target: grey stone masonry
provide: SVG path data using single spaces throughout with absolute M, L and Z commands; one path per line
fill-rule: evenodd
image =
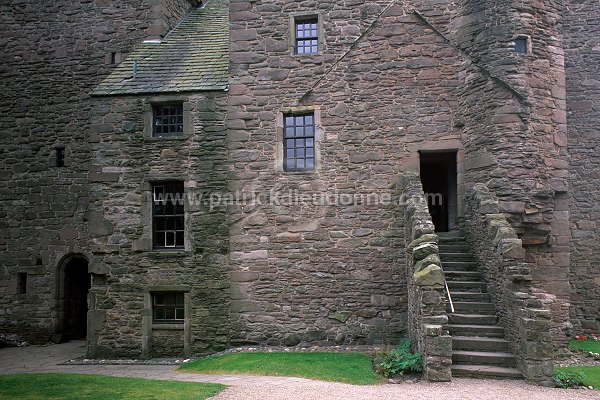
M 566 92 L 568 111 L 567 116 L 568 128 L 569 176 L 572 198 L 568 205 L 570 212 L 568 227 L 572 233 L 570 245 L 572 259 L 569 279 L 572 287 L 570 303 L 571 317 L 576 333 L 600 333 L 600 180 L 600 109 L 596 101 L 600 96 L 600 54 L 596 43 L 600 35 L 600 3 L 592 0 L 577 1 L 562 10 L 563 20 L 561 27 L 565 40 Z
M 185 0 L 63 1 L 38 2 L 9 0 L 0 2 L 0 47 L 2 54 L 0 73 L 3 94 L 0 100 L 0 332 L 17 332 L 33 343 L 47 343 L 60 328 L 60 287 L 62 278 L 59 270 L 72 255 L 76 254 L 94 264 L 94 243 L 89 238 L 95 232 L 107 232 L 111 228 L 86 210 L 97 194 L 90 190 L 90 181 L 98 175 L 90 169 L 89 119 L 91 111 L 90 92 L 126 55 L 134 45 L 146 39 L 163 37 L 197 2 Z M 26 294 L 17 293 L 17 276 L 27 273 Z M 56 166 L 57 149 L 64 149 L 64 167 Z
M 517 365 L 527 380 L 542 385 L 553 386 L 553 360 L 554 352 L 551 332 L 552 316 L 549 305 L 536 297 L 532 288 L 530 270 L 525 258 L 526 253 L 519 238 L 503 213 L 499 211 L 498 201 L 482 183 L 474 186 L 466 195 L 465 225 L 464 229 L 478 262 L 480 270 L 487 284 L 493 303 L 498 311 L 500 324 L 504 327 L 509 345 L 517 358 Z
M 463 55 L 412 12 L 417 3 L 424 16 L 439 16 L 437 4 L 427 2 L 353 1 L 303 1 L 283 3 L 274 0 L 256 2 L 230 1 L 230 96 L 227 122 L 231 173 L 230 190 L 235 193 L 260 193 L 277 197 L 262 204 L 231 207 L 232 343 L 304 344 L 363 343 L 395 343 L 407 334 L 407 298 L 405 260 L 398 251 L 406 244 L 404 221 L 398 214 L 398 193 L 393 190 L 401 173 L 419 169 L 419 150 L 461 149 L 462 126 L 457 123 L 458 89 L 462 84 Z M 306 172 L 285 172 L 283 166 L 283 115 L 310 112 L 315 116 L 315 170 Z M 319 17 L 322 46 L 317 54 L 297 55 L 293 52 L 293 19 L 311 15 Z M 350 313 L 344 323 L 335 317 L 341 312 Z
M 39 2 L 7 0 L 0 2 L 0 72 L 3 94 L 0 98 L 0 333 L 18 333 L 31 343 L 66 340 L 65 325 L 82 338 L 86 327 L 89 355 L 142 357 L 207 353 L 238 345 L 310 346 L 395 343 L 411 333 L 427 353 L 427 331 L 437 354 L 430 352 L 435 379 L 446 380 L 446 337 L 436 326 L 415 330 L 415 319 L 443 312 L 435 238 L 423 203 L 416 214 L 407 214 L 402 176 L 411 181 L 408 190 L 422 196 L 417 182 L 422 163 L 435 176 L 434 159 L 457 160 L 445 173 L 452 199 L 450 228 L 463 227 L 478 250 L 495 302 L 527 378 L 545 383 L 551 371 L 547 326 L 558 353 L 574 334 L 600 331 L 600 109 L 594 100 L 600 96 L 600 6 L 596 0 L 464 1 L 420 0 L 210 0 L 96 0 Z M 186 197 L 183 247 L 175 251 L 158 251 L 152 246 L 152 185 L 162 181 L 182 181 Z M 186 298 L 176 324 L 152 323 L 153 293 L 173 290 Z M 162 105 L 183 119 L 183 131 L 170 137 L 153 138 L 153 108 Z M 315 53 L 296 54 L 296 23 L 316 19 Z M 288 129 L 308 137 L 286 138 L 286 124 L 296 120 L 311 121 Z M 308 170 L 288 170 L 286 160 L 308 160 Z M 516 51 L 516 42 L 524 40 L 526 52 Z M 408 259 L 403 250 L 412 243 Z
M 407 243 L 405 249 L 406 253 L 410 336 L 416 344 L 416 350 L 422 353 L 425 378 L 430 381 L 450 381 L 452 376 L 450 367 L 452 363 L 452 337 L 447 333 L 448 316 L 446 310 L 447 297 L 445 290 L 445 279 L 439 256 L 438 239 L 428 210 L 426 198 L 418 175 L 408 173 L 403 177 L 402 190 L 406 203 L 404 207 L 405 224 Z
M 229 345 L 230 330 L 229 315 L 230 297 L 228 261 L 229 239 L 227 204 L 209 202 L 212 195 L 227 192 L 228 176 L 225 118 L 227 103 L 227 93 L 215 91 L 198 93 L 94 98 L 91 122 L 93 161 L 89 169 L 95 173 L 90 188 L 97 196 L 88 208 L 111 229 L 93 234 L 93 253 L 101 277 L 92 286 L 89 307 L 95 326 L 88 334 L 88 355 L 98 357 L 128 356 L 132 357 L 185 356 L 215 352 L 225 349 Z M 184 186 L 184 247 L 180 249 L 153 249 L 152 186 L 164 181 L 182 181 Z M 184 323 L 177 325 L 153 324 L 151 294 L 164 291 L 185 292 Z M 183 134 L 171 137 L 152 137 L 152 104 L 181 102 L 183 106 Z

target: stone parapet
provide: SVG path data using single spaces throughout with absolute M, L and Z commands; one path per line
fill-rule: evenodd
M 422 353 L 425 377 L 430 381 L 451 381 L 451 374 L 452 340 L 445 327 L 448 322 L 446 307 L 445 279 L 439 256 L 438 238 L 434 231 L 434 226 L 429 213 L 421 182 L 417 174 L 405 174 L 403 181 L 403 191 L 406 201 L 405 205 L 406 253 L 408 295 L 409 308 L 408 315 L 410 335 L 414 342 L 417 350 Z
M 465 225 L 466 236 L 478 261 L 480 270 L 486 282 L 494 304 L 499 314 L 500 323 L 506 330 L 507 339 L 518 360 L 518 367 L 529 382 L 548 386 L 553 386 L 553 344 L 550 329 L 552 325 L 552 314 L 545 304 L 533 294 L 529 267 L 525 260 L 525 251 L 519 238 L 503 214 L 499 211 L 497 199 L 484 184 L 476 184 L 466 194 Z

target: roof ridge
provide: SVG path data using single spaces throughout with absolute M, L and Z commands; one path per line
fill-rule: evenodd
M 195 8 L 191 10 L 170 30 L 167 33 L 163 38 L 164 41 L 167 41 L 168 39 L 172 34 L 174 32 L 183 24 L 185 24 L 188 20 L 194 13 L 204 9 L 211 3 L 211 0 L 207 0 L 206 2 L 202 2 L 200 6 Z

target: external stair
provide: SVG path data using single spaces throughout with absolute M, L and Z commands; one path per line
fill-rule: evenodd
M 497 312 L 492 302 L 485 283 L 476 262 L 465 239 L 456 232 L 438 234 L 439 240 L 440 257 L 454 307 L 454 312 L 449 311 L 449 321 L 448 328 L 452 338 L 453 349 L 452 362 L 452 374 L 456 377 L 488 378 L 503 379 L 520 379 L 524 377 L 516 367 L 516 358 L 510 351 L 509 344 L 505 337 L 505 329 L 498 324 Z

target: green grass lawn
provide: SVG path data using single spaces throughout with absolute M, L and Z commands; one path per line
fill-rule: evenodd
M 569 347 L 572 349 L 592 352 L 596 353 L 600 353 L 600 341 L 592 340 L 574 340 L 569 341 Z
M 327 381 L 331 381 L 363 385 L 380 383 L 383 379 L 373 371 L 371 357 L 366 354 L 358 353 L 327 353 L 323 352 L 307 353 L 290 353 L 280 352 L 266 353 L 236 353 L 193 361 L 180 367 L 179 371 L 198 373 L 259 375 L 270 376 L 292 376 Z
M 581 366 L 579 367 L 557 367 L 556 370 L 567 372 L 581 372 L 585 373 L 586 377 L 584 380 L 585 385 L 594 387 L 596 389 L 600 389 L 600 366 Z
M 190 399 L 199 400 L 206 399 L 213 396 L 225 388 L 225 385 L 201 383 L 162 381 L 92 375 L 62 374 L 52 374 L 29 374 L 0 376 L 0 399 L 7 400 L 13 400 L 62 399 L 66 400 L 95 399 L 109 400 L 128 399 L 185 400 Z

